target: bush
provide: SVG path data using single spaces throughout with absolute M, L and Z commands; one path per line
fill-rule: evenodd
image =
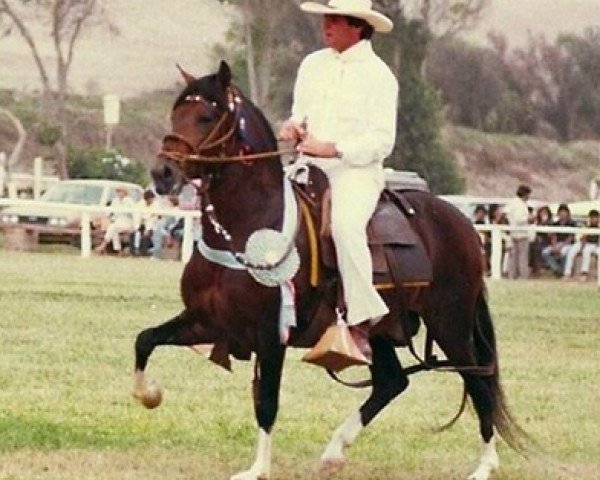
M 127 181 L 143 185 L 148 183 L 148 174 L 145 166 L 141 162 L 127 158 L 116 150 L 92 149 L 78 149 L 71 146 L 68 151 L 67 158 L 69 178 L 84 179 L 97 178 Z

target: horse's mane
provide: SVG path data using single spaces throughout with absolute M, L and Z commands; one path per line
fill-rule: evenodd
M 195 80 L 189 83 L 180 94 L 174 103 L 173 110 L 186 101 L 185 100 L 188 95 L 199 95 L 209 102 L 216 104 L 218 108 L 224 110 L 229 108 L 223 96 L 216 73 Z M 236 87 L 236 90 L 242 98 L 242 108 L 250 108 L 260 121 L 264 129 L 268 136 L 269 148 L 276 149 L 277 141 L 271 125 L 261 110 L 256 106 Z

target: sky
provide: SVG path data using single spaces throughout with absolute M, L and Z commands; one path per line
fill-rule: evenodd
M 528 33 L 536 34 L 544 34 L 549 41 L 553 41 L 558 33 L 567 32 L 582 33 L 586 28 L 591 26 L 600 27 L 600 0 L 492 0 L 492 4 L 481 23 L 470 36 L 484 42 L 488 31 L 493 30 L 504 32 L 511 46 L 521 46 L 527 41 Z

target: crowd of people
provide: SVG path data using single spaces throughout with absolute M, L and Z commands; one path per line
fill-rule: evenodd
M 574 278 L 576 259 L 581 254 L 581 264 L 577 278 L 582 281 L 588 281 L 593 256 L 599 257 L 600 216 L 597 209 L 589 210 L 585 227 L 598 229 L 599 234 L 588 234 L 576 236 L 572 233 L 562 232 L 533 232 L 529 225 L 563 227 L 577 227 L 576 223 L 571 217 L 571 213 L 567 204 L 560 204 L 554 214 L 548 205 L 541 206 L 535 210 L 527 204 L 531 194 L 531 187 L 522 184 L 517 190 L 515 198 L 505 205 L 494 204 L 489 206 L 479 205 L 474 209 L 473 224 L 501 224 L 520 227 L 503 233 L 502 240 L 502 271 L 504 276 L 514 279 L 536 277 L 546 272 L 568 281 Z M 491 232 L 481 230 L 482 248 L 487 273 L 491 271 Z
M 194 208 L 198 205 L 180 205 L 180 198 L 176 196 L 159 196 L 151 189 L 144 190 L 142 199 L 136 203 L 127 195 L 127 189 L 123 187 L 118 187 L 110 205 L 116 207 L 133 207 L 127 211 L 116 211 L 111 213 L 102 241 L 94 250 L 99 254 L 104 254 L 110 251 L 120 255 L 127 255 L 157 259 L 163 258 L 165 249 L 175 249 L 178 253 L 183 240 L 184 218 L 177 214 L 177 210 Z M 166 209 L 174 211 L 172 215 L 166 215 L 157 211 Z M 128 250 L 122 245 L 125 238 Z M 195 196 L 191 202 L 196 202 Z

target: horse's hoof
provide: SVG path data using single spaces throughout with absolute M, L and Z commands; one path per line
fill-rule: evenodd
M 142 405 L 148 409 L 153 409 L 159 406 L 162 402 L 163 395 L 162 390 L 160 386 L 153 382 L 149 382 L 142 391 L 138 390 L 133 392 L 133 396 L 142 403 Z
M 270 477 L 270 475 L 266 473 L 259 473 L 259 474 L 252 472 L 252 469 L 247 471 L 241 472 L 231 477 L 230 480 L 268 480 Z
M 320 464 L 319 471 L 319 477 L 323 479 L 327 479 L 341 471 L 345 465 L 345 458 L 330 458 L 326 459 L 322 459 Z

